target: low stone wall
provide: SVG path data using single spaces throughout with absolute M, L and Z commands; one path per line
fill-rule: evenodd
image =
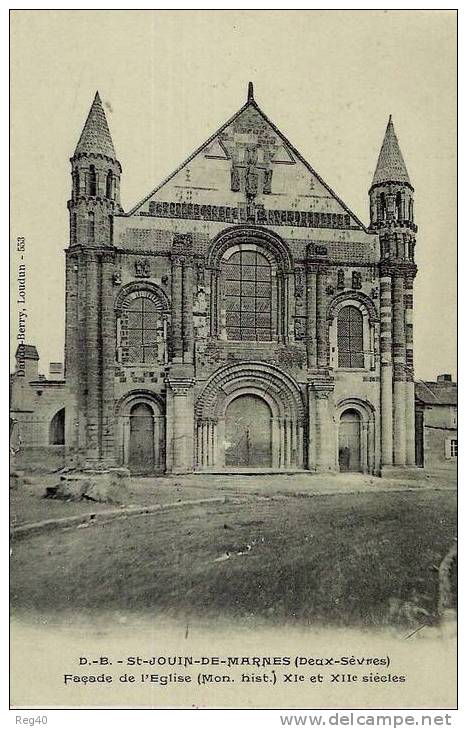
M 54 471 L 61 468 L 65 465 L 65 457 L 66 447 L 62 445 L 53 445 L 49 446 L 25 446 L 20 449 L 15 458 L 17 469 L 46 473 Z

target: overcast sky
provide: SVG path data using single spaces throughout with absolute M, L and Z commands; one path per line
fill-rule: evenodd
M 64 249 L 68 244 L 69 162 L 96 90 L 101 94 L 118 157 L 122 165 L 122 203 L 126 211 L 151 190 L 245 102 L 248 80 L 254 81 L 256 99 L 261 108 L 361 220 L 368 224 L 368 191 L 390 112 L 415 192 L 415 215 L 419 229 L 416 258 L 419 271 L 415 284 L 415 369 L 417 378 L 431 379 L 441 372 L 456 373 L 456 81 L 455 12 L 446 11 L 85 11 L 14 11 L 12 22 L 12 247 L 20 234 L 26 238 L 28 342 L 38 347 L 44 373 L 50 361 L 63 361 L 64 323 Z M 16 338 L 18 308 L 13 290 L 12 335 Z M 13 279 L 18 258 L 12 253 Z

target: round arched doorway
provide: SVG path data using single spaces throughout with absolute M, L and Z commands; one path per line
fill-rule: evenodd
M 132 406 L 130 413 L 130 429 L 129 448 L 128 465 L 133 473 L 151 473 L 154 469 L 154 423 L 153 412 L 151 408 L 147 403 L 140 402 Z
M 340 471 L 351 472 L 360 472 L 364 469 L 362 467 L 361 444 L 361 420 L 360 415 L 356 409 L 347 409 L 341 414 L 339 425 L 339 467 Z
M 235 467 L 259 467 L 268 468 L 272 467 L 272 412 L 267 402 L 256 394 L 244 394 L 238 396 L 228 404 L 225 415 L 225 465 Z

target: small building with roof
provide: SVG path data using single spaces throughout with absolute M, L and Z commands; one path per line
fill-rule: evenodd
M 458 444 L 457 425 L 457 383 L 453 382 L 451 374 L 440 374 L 435 382 L 419 380 L 415 384 L 415 418 L 416 436 L 415 440 L 416 462 L 417 466 L 432 470 L 457 469 Z

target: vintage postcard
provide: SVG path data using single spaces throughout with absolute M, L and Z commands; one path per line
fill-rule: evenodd
M 440 717 L 456 707 L 457 544 L 456 139 L 456 11 L 384 10 L 16 10 L 11 12 L 11 347 L 10 405 L 11 615 L 11 703 L 13 707 L 248 708 L 440 709 Z

